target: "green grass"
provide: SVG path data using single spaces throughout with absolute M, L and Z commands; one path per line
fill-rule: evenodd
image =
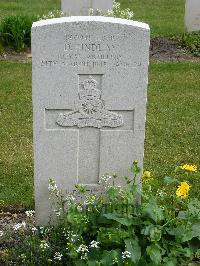
M 184 32 L 184 12 L 185 0 L 120 0 L 121 4 L 123 8 L 129 7 L 135 14 L 134 19 L 136 20 L 143 21 L 150 24 L 151 31 L 152 36 L 168 36 L 168 37 L 180 35 Z
M 32 148 L 32 117 L 31 94 L 31 64 L 0 62 L 0 124 L 1 129 L 0 134 L 0 203 L 4 202 L 8 205 L 19 205 L 30 206 L 33 202 L 33 177 Z
M 119 1 L 124 9 L 128 7 L 135 13 L 135 20 L 138 20 L 146 22 L 150 24 L 152 34 L 155 36 L 169 36 L 182 35 L 184 28 L 184 10 L 185 0 L 121 0 Z M 56 9 L 60 9 L 60 0 L 14 0 L 0 0 L 0 20 L 4 17 L 10 15 L 35 15 L 47 13 L 48 11 Z
M 150 64 L 148 99 L 147 126 L 146 134 L 145 153 L 145 168 L 150 169 L 159 182 L 164 174 L 170 174 L 174 168 L 182 162 L 195 163 L 200 167 L 200 125 L 199 121 L 200 113 L 200 91 L 199 87 L 200 83 L 200 65 L 193 63 Z M 33 172 L 32 149 L 32 115 L 31 92 L 31 63 L 9 62 L 0 62 L 0 125 L 1 129 L 0 134 L 0 201 L 6 205 L 21 205 L 27 207 L 33 206 Z M 193 185 L 192 190 L 198 192 L 199 188 L 199 180 L 195 179 L 190 181 Z
M 163 176 L 172 174 L 176 166 L 182 163 L 189 163 L 196 164 L 200 169 L 200 125 L 199 121 L 200 113 L 200 65 L 192 63 L 178 63 L 174 64 L 167 63 L 163 64 L 155 64 L 150 66 L 150 74 L 149 81 L 147 115 L 145 153 L 145 168 L 151 169 L 159 184 Z M 195 196 L 200 196 L 199 190 L 200 180 L 200 175 L 189 180 L 193 187 L 192 189 Z M 186 175 L 182 175 L 183 179 L 186 178 Z
M 4 17 L 12 15 L 41 15 L 48 12 L 49 11 L 57 9 L 61 9 L 60 4 L 60 0 L 0 0 L 0 20 Z

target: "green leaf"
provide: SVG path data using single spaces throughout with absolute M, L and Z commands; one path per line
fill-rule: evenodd
M 99 262 L 103 263 L 100 265 L 106 266 L 110 265 L 114 265 L 114 262 L 116 262 L 118 266 L 122 266 L 123 264 L 121 257 L 121 251 L 119 249 L 115 249 L 117 250 L 105 251 L 103 252 L 101 261 Z
M 178 183 L 178 180 L 175 178 L 169 176 L 165 176 L 164 179 L 164 183 L 168 185 L 175 183 Z
M 133 225 L 132 224 L 133 221 L 134 223 L 133 218 L 133 217 L 129 215 L 129 217 L 122 217 L 119 215 L 115 213 L 111 213 L 107 214 L 104 214 L 104 215 L 107 219 L 116 221 L 121 224 L 127 226 Z
M 159 265 L 161 261 L 161 252 L 158 246 L 158 245 L 153 244 L 153 245 L 147 247 L 146 249 L 147 253 L 150 257 L 153 263 L 154 261 L 155 265 Z
M 131 233 L 127 230 L 125 230 L 120 228 L 114 227 L 116 228 L 109 228 L 101 227 L 98 232 L 98 241 L 103 244 L 111 246 L 116 245 L 121 245 L 124 241 L 124 239 L 128 238 L 130 234 Z
M 87 264 L 89 266 L 100 266 L 102 264 L 100 262 L 94 261 L 88 261 Z
M 148 217 L 150 218 L 157 223 L 158 223 L 164 219 L 163 211 L 162 208 L 158 207 L 156 200 L 152 198 L 153 199 L 150 199 L 148 203 L 144 203 L 142 206 L 142 211 L 143 215 Z
M 137 175 L 138 174 L 141 172 L 141 168 L 137 166 L 139 165 L 136 164 L 132 164 L 131 167 L 131 171 L 132 173 Z
M 132 262 L 136 263 L 139 262 L 139 261 L 141 257 L 141 247 L 140 247 L 138 239 L 137 238 L 135 239 L 127 239 L 124 241 L 126 246 L 126 251 L 130 252 L 131 254 L 131 258 Z
M 164 258 L 163 261 L 164 262 L 163 266 L 177 266 L 177 259 L 175 258 Z

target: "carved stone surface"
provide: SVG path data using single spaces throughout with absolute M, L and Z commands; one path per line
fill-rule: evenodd
M 94 11 L 94 14 L 97 9 L 105 11 L 110 10 L 112 10 L 113 4 L 113 0 L 62 0 L 61 3 L 61 10 L 69 15 L 79 15 L 85 16 L 89 15 L 89 11 L 91 7 Z
M 185 28 L 187 32 L 198 31 L 200 31 L 200 0 L 186 0 L 185 7 Z
M 85 127 L 94 127 L 98 128 L 107 127 L 119 127 L 123 125 L 123 120 L 122 115 L 106 110 L 104 102 L 101 98 L 102 94 L 101 90 L 96 88 L 97 81 L 90 76 L 89 79 L 84 80 L 82 84 L 82 88 L 78 94 L 78 100 L 76 101 L 74 111 L 66 113 L 60 113 L 57 119 L 56 123 L 63 127 L 71 127 L 76 126 L 80 128 Z
M 47 224 L 50 212 L 48 182 L 49 178 L 54 178 L 64 193 L 73 191 L 75 184 L 80 183 L 85 185 L 89 193 L 96 193 L 101 189 L 98 183 L 100 176 L 106 173 L 112 174 L 116 173 L 120 176 L 131 176 L 130 165 L 136 158 L 141 166 L 143 162 L 146 104 L 147 94 L 147 83 L 150 33 L 148 25 L 128 20 L 105 17 L 89 17 L 66 17 L 34 22 L 32 29 L 33 101 L 34 168 L 36 215 L 37 224 Z M 120 178 L 117 185 L 122 185 Z

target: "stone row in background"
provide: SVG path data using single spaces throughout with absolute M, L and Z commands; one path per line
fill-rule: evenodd
M 87 15 L 89 14 L 89 10 L 92 9 L 94 10 L 94 15 L 97 9 L 104 11 L 111 10 L 112 10 L 113 6 L 113 0 L 73 0 L 62 0 L 61 5 L 62 11 L 69 15 Z
M 186 32 L 200 31 L 200 0 L 186 0 L 185 9 L 185 26 Z

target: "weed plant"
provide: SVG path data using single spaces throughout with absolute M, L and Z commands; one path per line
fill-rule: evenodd
M 49 191 L 52 204 L 52 210 L 56 219 L 56 226 L 52 222 L 46 227 L 26 227 L 30 234 L 28 237 L 24 237 L 25 223 L 21 223 L 14 226 L 14 230 L 20 235 L 20 244 L 3 255 L 9 265 L 42 265 L 107 266 L 111 265 L 150 266 L 183 266 L 192 261 L 198 261 L 200 253 L 200 202 L 190 197 L 191 188 L 189 181 L 193 174 L 199 176 L 196 165 L 183 164 L 175 170 L 180 176 L 185 170 L 188 174 L 188 180 L 182 181 L 173 177 L 165 177 L 163 185 L 155 194 L 153 193 L 154 179 L 149 171 L 144 171 L 142 176 L 143 184 L 143 189 L 135 183 L 137 176 L 142 171 L 135 160 L 131 167 L 132 177 L 124 177 L 125 187 L 117 186 L 118 180 L 117 176 L 104 175 L 100 180 L 100 185 L 102 189 L 102 195 L 88 194 L 86 188 L 78 183 L 74 191 L 65 195 L 63 191 L 59 190 L 55 180 L 49 179 Z M 27 216 L 32 217 L 33 212 L 29 211 Z M 141 204 L 136 200 L 140 194 Z

